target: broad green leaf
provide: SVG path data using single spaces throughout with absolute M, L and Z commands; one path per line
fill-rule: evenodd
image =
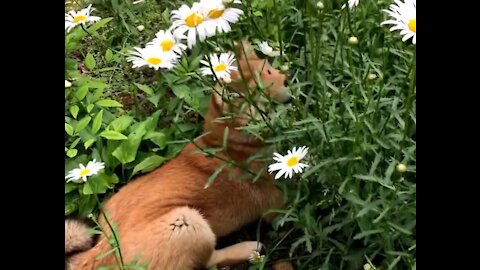
M 65 186 L 65 194 L 67 194 L 74 190 L 78 188 L 77 184 L 70 182 L 68 183 L 66 183 Z
M 154 93 L 153 89 L 146 85 L 140 84 L 134 82 L 134 83 L 137 87 L 139 89 L 143 91 L 149 95 L 153 95 Z
M 137 153 L 138 148 L 143 137 L 146 132 L 145 127 L 145 122 L 142 122 L 143 125 L 139 125 L 136 130 L 129 135 L 127 140 L 122 142 L 112 153 L 113 156 L 119 160 L 122 164 L 126 164 L 134 161 Z
M 74 105 L 70 107 L 70 112 L 75 119 L 76 119 L 79 111 L 79 107 L 76 105 Z
M 103 110 L 100 110 L 95 117 L 92 126 L 92 132 L 95 134 L 100 128 L 102 123 L 103 115 Z
M 161 93 L 157 93 L 157 94 L 147 97 L 147 101 L 148 100 L 156 107 L 158 107 L 159 99 L 160 99 L 162 95 Z
M 95 68 L 96 64 L 95 60 L 92 54 L 91 53 L 87 53 L 87 54 L 84 61 L 85 65 L 89 70 L 93 70 Z
M 96 194 L 101 194 L 105 193 L 108 188 L 112 188 L 115 183 L 118 183 L 118 177 L 115 175 L 110 176 L 102 172 L 101 173 L 89 177 L 83 187 L 83 194 L 85 195 Z
M 182 99 L 186 97 L 186 96 L 190 94 L 190 88 L 188 86 L 184 85 L 173 85 L 172 88 L 172 90 L 177 97 Z
M 100 137 L 101 136 L 107 139 L 112 140 L 126 140 L 129 138 L 124 135 L 123 134 L 116 131 L 108 130 L 106 130 L 101 133 L 100 132 Z
M 79 205 L 79 216 L 81 217 L 85 217 L 92 212 L 96 204 L 96 200 L 94 196 L 92 195 L 88 195 L 86 196 L 80 196 Z
M 109 49 L 106 50 L 105 58 L 107 63 L 111 62 L 112 58 L 113 58 L 113 54 L 111 50 Z
M 88 105 L 87 106 L 87 111 L 89 114 L 94 107 L 94 104 L 90 104 Z
M 103 99 L 105 100 L 100 100 L 96 102 L 96 105 L 104 107 L 122 107 L 123 105 L 117 101 L 108 99 Z
M 158 146 L 163 149 L 165 147 L 166 143 L 166 136 L 165 134 L 161 132 L 157 132 L 153 131 L 154 132 L 150 132 L 145 135 L 144 139 L 149 139 Z
M 134 169 L 132 175 L 134 175 L 139 172 L 145 173 L 150 171 L 156 168 L 160 165 L 166 160 L 163 156 L 154 155 L 145 159 L 134 167 Z
M 91 117 L 90 116 L 86 116 L 79 121 L 78 122 L 75 128 L 75 131 L 79 132 L 83 130 L 89 123 L 91 121 Z
M 113 128 L 114 131 L 121 132 L 125 130 L 125 129 L 129 127 L 132 122 L 134 118 L 131 116 L 126 115 L 122 115 L 111 122 L 109 126 Z
M 84 144 L 85 149 L 88 149 L 95 141 L 96 140 L 92 138 L 92 139 L 87 140 Z
M 74 129 L 73 128 L 70 124 L 66 123 L 65 124 L 65 129 L 66 133 L 70 136 L 73 136 Z
M 78 152 L 78 150 L 76 149 L 69 149 L 66 154 L 67 154 L 68 157 L 72 158 L 76 156 Z
M 75 97 L 80 101 L 84 99 L 88 92 L 89 88 L 89 86 L 88 85 L 84 85 L 80 87 L 76 90 L 75 95 Z

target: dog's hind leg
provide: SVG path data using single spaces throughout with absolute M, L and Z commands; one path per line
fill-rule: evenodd
M 207 265 L 208 269 L 213 266 L 221 267 L 228 266 L 244 262 L 250 259 L 253 254 L 255 254 L 255 251 L 260 251 L 262 246 L 259 242 L 255 241 L 246 241 L 230 246 L 226 247 L 222 249 L 214 251 Z
M 136 258 L 138 264 L 147 264 L 147 270 L 187 270 L 200 269 L 205 267 L 209 261 L 214 250 L 215 244 L 215 237 L 208 223 L 198 211 L 188 207 L 178 207 L 159 217 L 145 226 L 140 227 L 136 226 L 131 227 L 127 230 L 119 230 L 120 248 L 124 264 L 129 264 Z M 88 251 L 75 257 L 71 262 L 71 270 L 93 270 L 100 266 L 112 265 L 116 263 L 113 256 L 106 256 L 97 261 L 96 258 L 102 254 L 94 250 L 106 250 L 108 243 L 105 239 L 95 247 Z

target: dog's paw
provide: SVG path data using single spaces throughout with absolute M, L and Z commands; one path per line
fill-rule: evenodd
M 249 260 L 258 258 L 260 255 L 260 250 L 261 252 L 263 246 L 260 242 L 254 241 L 247 241 L 236 244 L 238 246 L 238 250 L 241 251 L 242 256 L 245 260 Z

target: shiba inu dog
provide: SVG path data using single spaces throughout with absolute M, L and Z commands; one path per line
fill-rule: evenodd
M 148 269 L 169 270 L 187 270 L 230 265 L 248 260 L 252 253 L 261 248 L 261 244 L 255 241 L 242 242 L 219 250 L 215 250 L 216 238 L 228 235 L 245 225 L 260 219 L 269 208 L 281 208 L 285 205 L 283 193 L 273 184 L 273 179 L 267 174 L 253 182 L 254 175 L 246 180 L 244 170 L 237 168 L 220 172 L 211 186 L 205 188 L 206 180 L 224 163 L 217 158 L 208 156 L 198 151 L 198 147 L 207 148 L 221 148 L 226 141 L 226 151 L 216 152 L 217 156 L 243 165 L 252 156 L 265 150 L 263 143 L 256 137 L 242 133 L 238 128 L 246 125 L 250 119 L 256 116 L 255 109 L 264 107 L 259 98 L 257 106 L 243 110 L 240 105 L 242 98 L 250 88 L 255 89 L 260 79 L 265 87 L 265 95 L 283 104 L 291 98 L 286 86 L 286 76 L 271 66 L 267 60 L 259 58 L 248 41 L 240 41 L 237 47 L 237 65 L 240 72 L 232 71 L 230 84 L 226 87 L 237 94 L 228 102 L 224 102 L 219 84 L 213 92 L 208 112 L 205 118 L 204 128 L 205 134 L 193 143 L 186 146 L 178 156 L 150 173 L 138 177 L 123 187 L 106 202 L 103 208 L 111 222 L 117 225 L 123 260 L 126 264 L 138 256 L 140 262 L 148 262 Z M 65 224 L 65 252 L 80 251 L 66 261 L 67 268 L 74 270 L 92 270 L 101 266 L 116 265 L 114 253 L 107 254 L 111 248 L 107 238 L 101 235 L 95 243 L 85 233 L 87 227 L 75 219 L 66 219 Z M 257 172 L 266 165 L 262 162 L 253 161 L 247 165 L 250 171 Z M 100 218 L 99 223 L 105 225 L 105 220 Z M 267 222 L 271 221 L 272 216 L 266 216 Z M 241 174 L 243 179 L 237 180 Z M 229 132 L 224 132 L 228 126 Z M 233 174 L 233 180 L 228 178 Z M 230 119 L 227 114 L 233 115 Z

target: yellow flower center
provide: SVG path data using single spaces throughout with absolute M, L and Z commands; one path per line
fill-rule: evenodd
M 151 57 L 146 60 L 149 64 L 155 65 L 157 65 L 161 64 L 162 60 L 160 58 L 156 57 Z
M 172 40 L 166 40 L 162 41 L 160 45 L 165 53 L 165 51 L 170 51 L 174 45 L 174 41 Z
M 195 27 L 202 23 L 203 21 L 203 17 L 199 15 L 195 12 L 192 12 L 185 20 L 185 24 L 189 27 Z
M 408 25 L 408 27 L 412 32 L 416 33 L 416 18 L 414 18 L 410 20 L 407 25 Z
M 214 67 L 215 72 L 221 72 L 226 70 L 227 69 L 227 65 L 223 64 L 225 63 L 222 63 L 218 64 L 218 65 Z
M 287 163 L 287 166 L 292 167 L 298 164 L 299 162 L 298 158 L 296 157 L 290 157 L 292 158 L 288 159 L 286 163 Z
M 216 19 L 222 16 L 224 12 L 224 9 L 222 8 L 220 9 L 215 9 L 211 10 L 208 14 L 208 17 L 212 19 Z
M 73 22 L 76 23 L 86 22 L 87 20 L 87 16 L 83 15 L 78 15 L 73 18 Z
M 91 171 L 92 170 L 85 168 L 87 169 L 85 169 L 81 171 L 80 171 L 79 175 L 83 177 L 83 176 L 87 176 Z

